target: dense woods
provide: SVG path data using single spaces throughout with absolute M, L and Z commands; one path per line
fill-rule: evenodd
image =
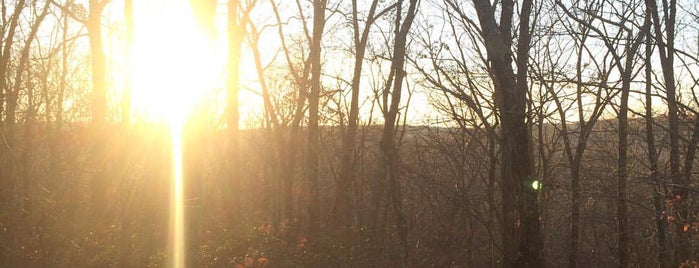
M 172 267 L 171 194 L 174 166 L 173 130 L 182 132 L 184 183 L 185 263 L 193 267 L 699 267 L 699 188 L 696 161 L 699 124 L 699 4 L 691 0 L 501 0 L 351 0 L 198 0 L 164 1 L 148 14 L 148 0 L 0 0 L 0 267 Z M 172 102 L 178 93 L 197 101 L 176 130 L 169 120 L 149 114 L 149 109 Z M 200 35 L 191 34 L 164 16 L 168 6 L 184 5 Z M 160 36 L 142 29 L 173 34 L 156 63 L 137 51 Z M 168 45 L 187 44 L 207 39 L 212 50 L 166 49 Z M 210 81 L 189 83 L 203 69 Z M 210 56 L 225 63 L 188 60 Z M 147 91 L 159 89 L 159 95 L 144 100 Z

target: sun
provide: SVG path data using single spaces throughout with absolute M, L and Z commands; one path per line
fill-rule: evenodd
M 226 58 L 218 56 L 217 42 L 200 28 L 195 20 L 193 12 L 188 0 L 157 0 L 155 1 L 139 1 L 139 6 L 135 6 L 134 15 L 134 27 L 133 50 L 131 55 L 132 97 L 132 108 L 134 116 L 146 121 L 165 122 L 172 126 L 182 125 L 193 108 L 202 99 L 206 92 L 211 90 L 220 74 L 224 64 L 221 60 Z
M 128 69 L 131 73 L 132 83 L 132 109 L 134 114 L 146 121 L 166 122 L 171 130 L 173 176 L 171 180 L 169 261 L 172 267 L 184 267 L 186 251 L 185 238 L 184 186 L 182 140 L 182 130 L 189 114 L 196 104 L 200 101 L 207 91 L 213 88 L 222 65 L 220 59 L 226 57 L 217 57 L 216 43 L 198 24 L 188 0 L 153 0 L 137 2 L 142 6 L 134 6 L 134 25 L 133 48 L 129 61 L 131 65 Z

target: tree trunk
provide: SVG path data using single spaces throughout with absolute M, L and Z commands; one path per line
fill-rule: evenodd
M 696 260 L 696 255 L 692 255 L 694 249 L 691 247 L 692 231 L 692 224 L 695 223 L 694 216 L 690 214 L 691 206 L 689 200 L 689 187 L 692 174 L 696 151 L 697 151 L 697 143 L 699 143 L 699 116 L 695 116 L 693 126 L 692 136 L 687 147 L 684 164 L 684 168 L 681 177 L 681 186 L 686 186 L 684 189 L 684 199 L 680 200 L 685 204 L 681 207 L 680 216 L 678 222 L 681 226 L 678 231 L 680 238 L 680 246 L 686 246 L 685 248 L 681 248 L 679 254 L 679 264 L 684 263 L 690 263 Z
M 680 173 L 680 160 L 679 141 L 680 137 L 679 128 L 679 116 L 674 73 L 674 55 L 675 53 L 674 44 L 676 9 L 677 4 L 676 0 L 663 0 L 663 17 L 664 21 L 660 21 L 659 11 L 657 5 L 656 0 L 645 0 L 646 6 L 653 20 L 653 27 L 663 75 L 663 81 L 665 86 L 668 111 L 668 130 L 670 138 L 670 176 L 674 185 L 673 192 L 674 207 L 678 218 L 685 219 L 689 216 L 687 183 Z M 685 235 L 684 228 L 684 224 L 678 220 L 676 226 L 677 240 L 674 263 L 677 264 L 689 260 L 690 239 Z M 661 28 L 664 23 L 665 29 Z
M 106 92 L 107 88 L 106 81 L 106 59 L 103 47 L 101 20 L 102 13 L 108 0 L 90 0 L 89 5 L 89 11 L 87 24 L 88 36 L 90 45 L 92 69 L 92 86 L 93 86 L 91 107 L 92 121 L 93 125 L 98 128 L 102 127 L 106 120 L 107 102 L 107 97 Z
M 621 78 L 622 82 L 620 104 L 618 118 L 619 125 L 618 140 L 617 179 L 617 221 L 618 251 L 619 267 L 628 267 L 629 263 L 629 235 L 630 233 L 628 221 L 627 190 L 628 166 L 628 125 L 629 97 L 633 75 L 633 69 L 636 53 L 646 32 L 644 28 L 634 40 L 632 32 L 628 32 L 627 43 L 625 47 L 626 54 L 626 58 L 624 62 L 624 67 L 621 67 L 621 61 L 619 56 L 615 56 L 621 73 Z M 649 27 L 649 22 L 647 19 L 643 27 Z
M 351 99 L 347 131 L 343 138 L 341 165 L 340 176 L 336 185 L 336 196 L 334 212 L 334 216 L 335 220 L 339 226 L 347 226 L 351 225 L 352 203 L 351 196 L 355 174 L 356 162 L 356 146 L 355 142 L 357 133 L 359 109 L 359 95 L 362 70 L 369 33 L 374 20 L 374 14 L 378 4 L 378 0 L 373 0 L 367 17 L 367 21 L 360 35 L 359 31 L 357 5 L 357 0 L 352 0 L 352 19 L 354 33 L 355 55 L 355 60 L 352 80 L 351 85 Z
M 511 34 L 514 5 L 513 1 L 506 0 L 502 2 L 499 27 L 495 19 L 495 7 L 486 0 L 473 0 L 479 20 L 488 58 L 492 65 L 492 72 L 495 88 L 495 96 L 502 124 L 502 164 L 503 236 L 505 267 L 545 267 L 542 257 L 543 244 L 540 232 L 539 213 L 536 189 L 531 188 L 532 176 L 530 137 L 525 121 L 526 115 L 527 67 L 530 37 L 529 28 L 529 16 L 531 12 L 532 2 L 528 0 L 523 1 L 519 25 L 519 37 L 517 48 L 517 72 L 516 77 L 512 64 L 513 53 L 510 47 L 512 40 Z
M 308 75 L 310 67 L 308 59 L 305 63 L 303 70 L 299 72 L 295 67 L 289 49 L 286 44 L 285 37 L 282 25 L 284 24 L 281 18 L 280 13 L 275 1 L 271 1 L 272 8 L 278 25 L 278 34 L 288 67 L 298 89 L 293 116 L 289 128 L 288 138 L 285 145 L 280 150 L 280 157 L 285 160 L 281 162 L 281 174 L 284 174 L 282 178 L 283 195 L 284 219 L 291 227 L 286 232 L 286 240 L 290 242 L 295 242 L 296 238 L 297 217 L 293 214 L 294 210 L 294 203 L 293 192 L 295 181 L 295 171 L 297 160 L 297 154 L 300 141 L 300 126 L 301 122 L 304 117 L 304 108 L 308 95 L 307 89 L 308 83 Z
M 89 202 L 89 211 L 92 225 L 89 230 L 96 234 L 109 224 L 108 187 L 111 175 L 104 167 L 107 160 L 107 133 L 105 124 L 107 115 L 106 74 L 106 60 L 103 46 L 101 20 L 102 13 L 108 0 L 90 0 L 88 16 L 86 24 L 90 48 L 92 90 L 90 103 L 91 119 L 90 123 L 91 147 L 91 155 L 90 166 L 93 170 L 89 184 L 90 197 Z M 99 247 L 91 247 L 86 251 L 90 254 L 98 254 Z M 108 240 L 103 236 L 98 239 Z
M 308 178 L 310 185 L 310 193 L 308 206 L 309 226 L 308 225 L 309 234 L 315 235 L 319 231 L 320 223 L 319 212 L 320 214 L 319 183 L 319 104 L 321 86 L 321 41 L 323 34 L 325 23 L 325 12 L 327 0 L 314 0 L 313 5 L 313 31 L 309 57 L 309 62 L 311 66 L 311 72 L 310 91 L 308 96 L 309 110 L 308 141 L 308 147 L 306 163 Z
M 619 130 L 618 135 L 617 183 L 617 224 L 618 246 L 618 259 L 620 268 L 628 267 L 629 262 L 628 257 L 628 246 L 629 240 L 628 225 L 626 184 L 628 175 L 627 168 L 627 154 L 628 144 L 627 140 L 628 134 L 628 109 L 629 89 L 625 84 L 622 88 L 619 112 L 618 117 Z M 629 83 L 629 81 L 623 81 L 624 84 Z
M 238 15 L 239 6 L 240 4 L 238 0 L 228 0 L 227 6 L 228 18 L 227 26 L 228 54 L 228 74 L 226 83 L 227 91 L 227 105 L 226 113 L 228 132 L 228 155 L 227 166 L 225 170 L 226 178 L 225 189 L 223 189 L 224 201 L 223 207 L 227 209 L 227 218 L 231 224 L 236 225 L 239 221 L 238 217 L 241 212 L 241 199 L 238 194 L 233 194 L 243 192 L 241 188 L 240 164 L 239 127 L 239 73 L 241 46 L 244 39 L 240 24 L 242 20 Z
M 399 157 L 395 138 L 396 122 L 400 105 L 403 85 L 406 74 L 405 69 L 405 60 L 407 47 L 407 37 L 417 12 L 418 0 L 410 0 L 410 4 L 405 18 L 401 24 L 402 8 L 402 1 L 397 4 L 394 47 L 391 62 L 391 69 L 384 93 L 384 100 L 385 105 L 390 91 L 390 107 L 384 106 L 385 111 L 384 118 L 384 125 L 380 143 L 381 155 L 381 173 L 379 178 L 379 184 L 388 186 L 389 207 L 393 209 L 393 215 L 396 221 L 397 233 L 401 247 L 400 266 L 405 267 L 408 255 L 407 234 L 408 232 L 406 218 L 402 203 L 402 193 L 399 181 Z M 384 190 L 380 189 L 377 192 L 380 196 Z M 374 197 L 375 201 L 380 200 L 379 197 Z M 373 204 L 378 207 L 380 204 Z
M 62 14 L 62 22 L 63 26 L 61 40 L 62 40 L 61 63 L 61 75 L 60 82 L 56 104 L 56 129 L 60 131 L 64 120 L 63 105 L 64 97 L 67 87 L 68 65 L 68 38 L 69 22 L 68 24 L 69 15 L 64 13 Z
M 665 191 L 664 183 L 660 180 L 658 172 L 658 156 L 655 143 L 654 122 L 652 109 L 653 105 L 652 98 L 652 71 L 651 60 L 653 43 L 651 37 L 650 28 L 648 28 L 646 34 L 649 38 L 646 39 L 645 50 L 645 105 L 646 103 L 645 116 L 646 121 L 645 123 L 648 159 L 649 163 L 649 179 L 655 184 L 653 196 L 653 202 L 655 213 L 655 218 L 658 253 L 658 262 L 661 268 L 670 268 L 670 254 L 666 244 L 667 222 L 664 205 Z M 647 13 L 650 13 L 650 9 L 647 8 Z
M 126 68 L 124 82 L 125 83 L 121 102 L 122 118 L 122 123 L 126 126 L 130 125 L 131 121 L 132 76 L 131 74 L 132 65 L 131 60 L 133 48 L 134 16 L 133 13 L 133 0 L 124 0 L 125 33 L 126 40 L 125 64 Z
M 564 140 L 571 173 L 571 207 L 570 240 L 570 244 L 568 266 L 570 268 L 577 268 L 577 263 L 579 246 L 578 245 L 580 234 L 580 171 L 581 160 L 577 156 L 582 156 L 583 152 L 577 149 L 574 157 L 573 155 L 569 136 L 567 129 L 565 115 L 561 115 L 561 119 L 564 133 Z M 578 101 L 581 101 L 582 83 L 582 59 L 583 49 L 587 35 L 582 35 L 580 48 L 577 54 L 576 69 L 576 74 L 577 84 L 576 89 Z M 584 119 L 579 117 L 581 128 L 585 128 Z M 583 137 L 579 137 L 578 149 L 582 143 Z M 557 103 L 559 110 L 563 108 L 559 101 Z M 583 109 L 581 105 L 578 109 Z M 557 96 L 553 97 L 557 100 Z

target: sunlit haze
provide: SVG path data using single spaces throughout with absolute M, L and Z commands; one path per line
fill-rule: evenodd
M 0 267 L 215 267 L 238 268 L 324 267 L 699 267 L 699 32 L 699 0 L 549 1 L 423 0 L 0 0 Z

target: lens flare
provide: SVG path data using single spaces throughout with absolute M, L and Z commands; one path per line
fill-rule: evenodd
M 173 177 L 171 189 L 171 198 L 170 202 L 171 206 L 170 210 L 171 212 L 170 221 L 171 239 L 170 243 L 171 247 L 169 256 L 171 256 L 172 267 L 177 268 L 181 268 L 185 267 L 185 232 L 184 228 L 185 224 L 184 199 L 184 187 L 182 141 L 182 125 L 177 126 L 171 126 L 172 148 L 172 159 Z
M 531 185 L 532 189 L 536 191 L 540 190 L 542 186 L 543 186 L 541 182 L 537 180 L 533 180 L 535 181 L 532 181 Z

